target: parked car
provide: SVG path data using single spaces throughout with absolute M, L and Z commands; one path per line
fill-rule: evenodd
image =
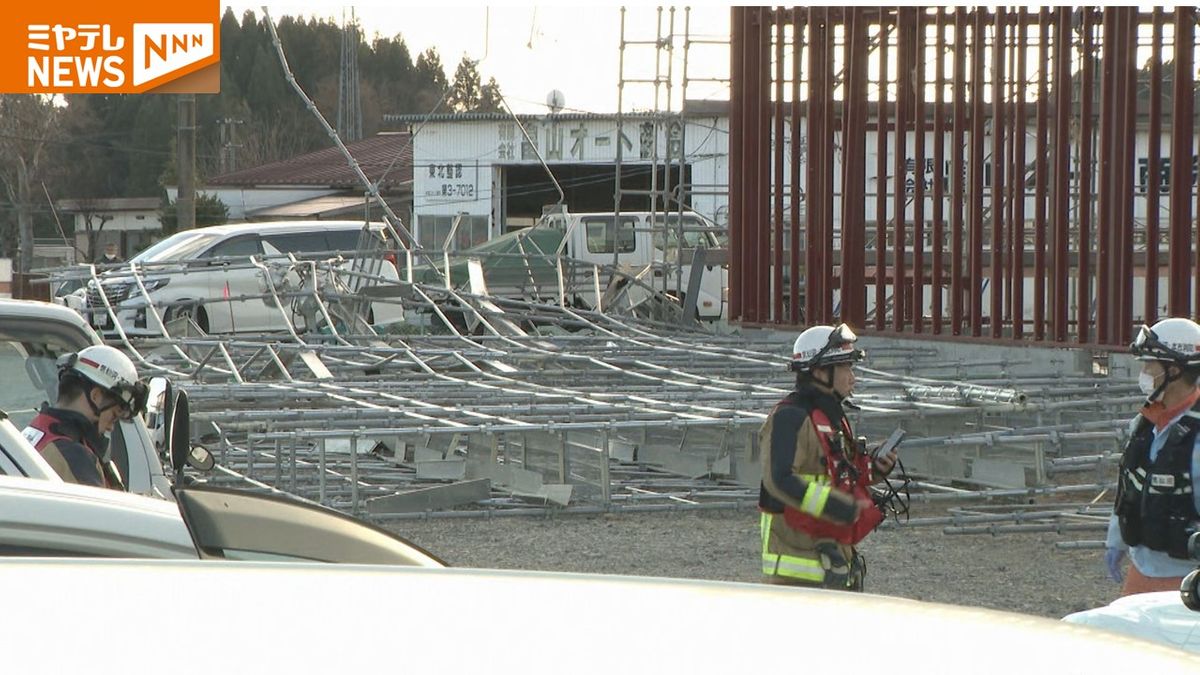
M 81 313 L 86 307 L 87 276 L 86 266 L 78 266 L 69 271 L 64 273 L 60 281 L 51 280 L 51 301 L 55 304 L 62 305 Z
M 445 564 L 426 551 L 396 535 L 327 508 L 282 497 L 200 485 L 176 488 L 176 502 L 122 493 L 118 491 L 63 482 L 0 476 L 0 556 L 91 557 L 297 561 L 441 567 Z
M 9 581 L 0 625 L 9 648 L 8 667 L 24 674 L 76 672 L 101 673 L 168 669 L 173 673 L 336 673 L 413 672 L 514 674 L 568 672 L 580 675 L 647 672 L 728 673 L 843 670 L 860 655 L 878 667 L 904 672 L 985 674 L 1146 672 L 1156 675 L 1194 675 L 1200 668 L 1200 658 L 1145 641 L 1036 617 L 872 595 L 749 584 L 558 573 L 364 565 L 318 565 L 309 563 L 0 558 L 0 577 Z M 62 631 L 47 627 L 75 625 L 66 647 Z
M 135 255 L 130 261 L 145 269 L 140 287 L 127 268 L 104 272 L 99 283 L 89 282 L 86 306 L 90 324 L 106 334 L 117 332 L 112 317 L 104 301 L 106 296 L 126 334 L 145 336 L 162 335 L 164 322 L 188 316 L 207 333 L 269 332 L 286 329 L 280 307 L 268 295 L 273 283 L 277 288 L 289 276 L 278 267 L 288 265 L 288 253 L 303 261 L 342 257 L 350 261 L 359 251 L 365 223 L 353 221 L 291 221 L 285 222 L 228 224 L 178 232 Z M 377 237 L 380 252 L 379 275 L 390 281 L 398 280 L 394 255 L 388 252 L 382 222 L 366 225 L 370 237 Z M 403 309 L 391 303 L 377 302 L 368 306 L 367 319 L 369 323 L 385 323 L 403 319 Z M 283 309 L 289 321 L 295 320 L 290 300 L 283 299 Z M 276 264 L 275 269 L 261 264 L 264 259 Z M 345 262 L 339 268 L 348 272 L 351 263 Z M 152 304 L 158 313 L 147 310 Z M 252 255 L 259 264 L 251 263 Z
M 0 474 L 38 476 L 49 467 L 28 444 L 24 448 L 8 437 L 14 429 L 18 432 L 32 420 L 43 402 L 54 402 L 57 398 L 57 357 L 101 342 L 98 336 L 79 314 L 64 307 L 44 302 L 0 299 L 0 384 L 0 407 L 6 419 L 0 421 L 0 443 L 4 443 L 5 451 L 0 459 Z M 140 416 L 131 420 L 118 422 L 111 433 L 109 446 L 112 456 L 130 492 L 169 498 L 171 482 L 164 470 L 160 444 L 156 445 L 152 433 Z
M 1064 621 L 1146 639 L 1200 655 L 1200 567 L 1184 579 L 1180 591 L 1168 591 L 1136 594 L 1122 597 L 1105 606 L 1071 614 L 1065 617 Z

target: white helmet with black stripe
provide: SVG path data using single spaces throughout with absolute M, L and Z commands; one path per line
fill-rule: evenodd
M 1130 347 L 1131 352 L 1138 361 L 1161 361 L 1174 363 L 1184 367 L 1200 365 L 1200 324 L 1186 318 L 1169 318 L 1158 321 L 1153 327 L 1142 326 Z
M 811 327 L 802 332 L 795 342 L 790 370 L 795 371 L 804 371 L 827 366 L 861 361 L 865 356 L 863 351 L 854 347 L 857 337 L 845 323 L 834 326 L 821 325 Z

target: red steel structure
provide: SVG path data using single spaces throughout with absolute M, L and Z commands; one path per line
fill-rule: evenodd
M 1169 10 L 1132 8 L 734 7 L 731 12 L 730 229 L 730 320 L 747 325 L 800 326 L 841 321 L 879 333 L 1104 346 L 1128 345 L 1136 325 L 1169 315 L 1196 317 L 1199 307 L 1197 171 L 1196 7 Z

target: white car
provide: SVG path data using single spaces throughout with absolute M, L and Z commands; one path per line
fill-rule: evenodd
M 1167 675 L 1200 673 L 1200 658 L 1149 642 L 1037 617 L 864 594 L 721 582 L 533 572 L 302 563 L 0 558 L 0 578 L 8 580 L 0 623 L 7 646 L 6 667 L 22 674 L 168 671 L 179 674 L 224 672 L 306 674 L 400 672 L 519 674 L 726 673 L 834 672 L 880 668 L 899 672 L 992 674 L 1140 672 Z M 122 650 L 114 650 L 114 636 L 121 636 Z
M 280 497 L 198 485 L 177 489 L 175 502 L 58 481 L 0 476 L 0 556 L 79 557 L 296 561 L 442 567 L 444 563 L 412 543 L 386 531 L 327 508 Z
M 78 313 L 61 306 L 43 302 L 0 299 L 0 408 L 5 419 L 0 421 L 0 474 L 38 476 L 48 467 L 35 450 L 10 437 L 14 430 L 19 431 L 32 420 L 43 402 L 54 402 L 57 397 L 57 357 L 102 342 Z M 171 481 L 165 474 L 159 450 L 143 420 L 138 417 L 116 424 L 110 436 L 110 453 L 130 492 L 169 498 Z
M 277 293 L 285 279 L 296 280 L 296 272 L 288 273 L 288 253 L 303 261 L 333 259 L 342 254 L 352 259 L 359 248 L 365 225 L 357 221 L 292 221 L 286 222 L 227 224 L 179 232 L 142 251 L 128 262 L 142 268 L 142 282 L 139 286 L 128 268 L 104 272 L 99 283 L 89 282 L 85 310 L 93 327 L 108 335 L 116 332 L 111 308 L 127 336 L 161 336 L 164 322 L 188 316 L 206 333 L 268 332 L 286 330 L 285 320 L 295 323 L 300 317 L 290 298 L 281 298 L 282 310 L 269 295 L 273 284 Z M 378 240 L 370 248 L 383 251 L 377 274 L 388 281 L 399 280 L 393 254 L 388 253 L 383 223 L 371 223 L 365 229 Z M 403 319 L 403 309 L 393 303 L 377 302 L 369 306 L 367 316 L 369 323 L 386 323 Z M 346 272 L 350 266 L 344 263 L 338 269 Z M 339 274 L 344 282 L 348 275 Z M 157 312 L 147 309 L 152 304 Z
M 1180 592 L 1174 591 L 1136 594 L 1119 598 L 1106 606 L 1074 613 L 1063 618 L 1066 622 L 1098 628 L 1117 633 L 1143 638 L 1200 655 L 1200 612 L 1186 606 Z M 1194 574 L 1189 579 L 1194 586 L 1198 576 Z

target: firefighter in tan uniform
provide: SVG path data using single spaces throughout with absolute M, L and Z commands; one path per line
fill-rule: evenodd
M 96 345 L 59 357 L 58 395 L 54 406 L 44 405 L 39 413 L 22 433 L 65 481 L 122 490 L 125 484 L 109 454 L 107 436 L 119 421 L 128 420 L 144 411 L 147 397 L 147 386 L 139 380 L 135 366 L 127 356 L 112 347 Z
M 889 474 L 896 461 L 895 451 L 874 459 L 857 443 L 842 404 L 852 392 L 856 380 L 852 365 L 863 359 L 863 352 L 853 346 L 858 337 L 844 323 L 836 327 L 816 325 L 804 331 L 795 342 L 790 370 L 796 372 L 796 388 L 775 406 L 760 432 L 763 468 L 759 504 L 761 514 L 762 568 L 766 582 L 861 591 L 864 565 L 854 546 L 883 520 L 883 514 L 871 498 L 869 486 Z

